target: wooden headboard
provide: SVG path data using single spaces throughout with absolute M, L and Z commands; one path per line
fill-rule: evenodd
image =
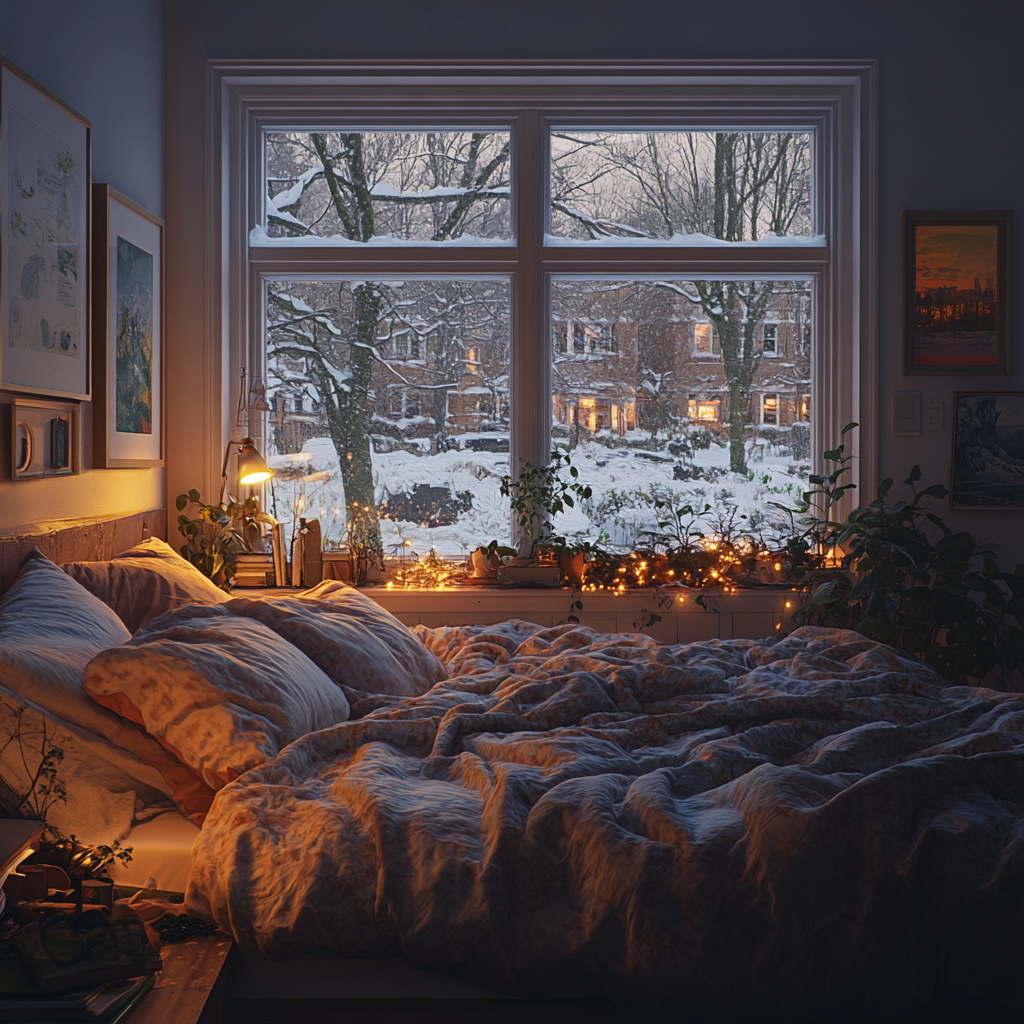
M 166 539 L 166 510 L 161 508 L 117 518 L 86 520 L 74 523 L 64 523 L 48 528 L 0 536 L 0 594 L 13 583 L 24 556 L 36 546 L 56 564 L 72 561 L 99 561 L 106 560 L 151 536 Z

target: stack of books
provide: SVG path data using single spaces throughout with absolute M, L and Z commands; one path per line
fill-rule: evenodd
M 264 587 L 276 585 L 273 555 L 268 553 L 254 553 L 247 552 L 236 555 L 237 568 L 233 580 L 233 587 Z
M 42 991 L 19 958 L 0 959 L 0 1022 L 95 1021 L 104 1024 L 121 1024 L 155 983 L 154 974 L 145 974 L 134 978 L 109 980 L 88 984 L 81 984 L 70 989 L 53 992 Z

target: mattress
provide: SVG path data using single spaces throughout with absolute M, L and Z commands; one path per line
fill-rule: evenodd
M 148 821 L 135 825 L 123 845 L 132 849 L 132 860 L 124 867 L 116 860 L 109 870 L 115 884 L 159 889 L 165 891 L 184 893 L 188 878 L 192 845 L 200 833 L 199 829 L 175 809 L 158 815 Z

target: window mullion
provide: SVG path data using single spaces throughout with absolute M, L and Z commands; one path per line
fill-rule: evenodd
M 515 184 L 515 210 L 519 260 L 513 283 L 513 318 L 511 372 L 511 467 L 513 471 L 524 461 L 540 464 L 545 461 L 550 447 L 550 360 L 548 332 L 546 328 L 546 286 L 541 259 L 546 169 L 542 121 L 537 110 L 524 110 L 518 114 L 513 145 L 513 180 Z

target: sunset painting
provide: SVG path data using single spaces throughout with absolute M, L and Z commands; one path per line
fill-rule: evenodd
M 976 373 L 1003 374 L 1009 372 L 1007 336 L 1006 255 L 1009 224 L 1006 216 L 907 214 L 907 270 L 906 373 Z

